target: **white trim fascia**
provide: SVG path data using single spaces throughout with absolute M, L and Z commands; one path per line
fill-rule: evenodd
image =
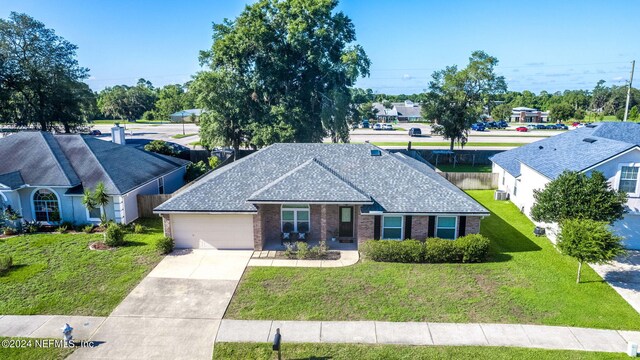
M 413 216 L 470 216 L 485 217 L 491 215 L 488 213 L 483 214 L 481 213 L 405 213 L 383 212 L 381 213 L 362 213 L 359 215 L 366 216 L 392 215 Z

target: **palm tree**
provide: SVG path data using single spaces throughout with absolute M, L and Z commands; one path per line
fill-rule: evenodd
M 109 202 L 109 197 L 107 193 L 106 192 L 105 186 L 103 182 L 99 182 L 96 186 L 96 187 L 93 194 L 96 205 L 101 207 L 102 213 L 104 213 L 104 208 Z
M 84 192 L 82 199 L 82 203 L 89 212 L 97 207 L 97 202 L 96 204 L 95 198 L 93 194 L 89 189 L 85 189 Z

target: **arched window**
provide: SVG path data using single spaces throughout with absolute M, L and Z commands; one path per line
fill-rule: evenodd
M 59 222 L 61 219 L 58 198 L 55 193 L 47 189 L 40 189 L 33 194 L 33 205 L 35 216 L 35 220 L 44 222 L 55 223 Z
M 310 228 L 309 205 L 282 205 L 281 214 L 281 231 L 286 232 L 309 232 Z

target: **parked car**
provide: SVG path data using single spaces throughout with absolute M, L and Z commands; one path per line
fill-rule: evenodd
M 369 122 L 368 120 L 364 120 L 361 124 L 361 127 L 364 128 L 369 128 L 370 126 Z
M 557 129 L 557 125 L 555 124 L 549 124 L 544 127 L 547 129 L 553 130 Z
M 537 129 L 537 126 L 533 124 L 531 124 L 526 126 L 528 127 L 526 128 L 531 129 Z
M 373 125 L 373 130 L 381 130 L 383 129 L 382 124 L 378 123 L 377 123 Z
M 538 124 L 537 126 L 536 124 L 536 129 L 538 129 L 542 130 L 547 129 L 547 126 L 543 124 Z
M 486 123 L 486 127 L 489 129 L 493 129 L 498 128 L 498 123 L 494 121 L 490 121 Z
M 412 137 L 417 137 L 422 135 L 421 129 L 419 128 L 417 128 L 413 127 L 415 128 L 410 128 L 408 134 Z
M 502 120 L 501 120 L 497 122 L 498 128 L 499 128 L 503 129 L 508 127 L 509 126 L 507 122 L 508 121 Z
M 485 131 L 486 128 L 484 123 L 474 123 L 476 124 L 472 124 L 471 129 L 475 131 Z
M 394 130 L 393 125 L 391 124 L 383 124 L 383 130 Z
M 519 126 L 521 127 L 517 127 L 516 130 L 516 131 L 521 132 L 527 132 L 528 130 L 528 128 L 523 126 Z
M 102 135 L 101 131 L 97 130 L 91 130 L 88 135 L 95 136 L 100 136 Z
M 573 122 L 572 125 L 573 127 L 577 127 L 582 123 L 578 122 Z
M 556 124 L 556 129 L 561 130 L 568 130 L 568 126 L 564 124 Z

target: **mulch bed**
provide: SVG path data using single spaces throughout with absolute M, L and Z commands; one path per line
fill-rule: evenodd
M 338 251 L 328 251 L 325 256 L 314 258 L 309 257 L 304 259 L 305 260 L 339 260 L 340 258 L 340 252 Z M 298 259 L 295 254 L 295 253 L 290 257 L 286 256 L 284 251 L 277 251 L 276 254 L 275 259 L 287 259 L 298 260 Z
M 103 242 L 102 241 L 98 241 L 90 244 L 89 248 L 92 250 L 100 250 L 98 251 L 107 250 L 111 250 L 112 248 L 107 245 Z

